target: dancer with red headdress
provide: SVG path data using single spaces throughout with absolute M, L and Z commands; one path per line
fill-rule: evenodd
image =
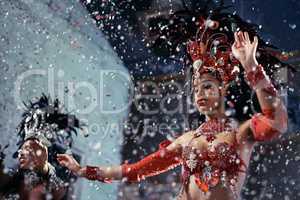
M 194 36 L 191 29 L 188 33 L 180 30 L 185 36 L 187 51 L 192 62 L 193 81 L 193 95 L 196 106 L 201 114 L 205 114 L 206 120 L 197 129 L 185 133 L 173 141 L 166 141 L 160 144 L 159 150 L 132 164 L 127 163 L 119 166 L 109 167 L 91 166 L 81 167 L 72 156 L 64 154 L 58 155 L 58 161 L 79 176 L 92 180 L 107 182 L 114 180 L 121 180 L 131 182 L 140 181 L 148 177 L 160 174 L 182 164 L 182 188 L 178 196 L 179 200 L 212 199 L 228 200 L 237 199 L 244 181 L 252 150 L 256 142 L 267 141 L 276 138 L 287 130 L 287 114 L 286 109 L 279 95 L 270 78 L 266 73 L 266 62 L 280 61 L 266 47 L 263 42 L 260 49 L 261 55 L 260 60 L 264 59 L 262 63 L 257 60 L 256 56 L 260 40 L 249 24 L 245 23 L 238 17 L 226 14 L 217 13 L 208 15 L 194 15 L 192 20 L 196 30 Z M 257 97 L 262 112 L 255 114 L 245 121 L 239 121 L 225 114 L 225 98 L 228 92 L 228 88 L 232 82 L 238 82 L 240 74 L 244 74 L 244 78 Z M 181 16 L 188 17 L 179 12 L 174 18 Z M 234 28 L 234 25 L 242 26 Z

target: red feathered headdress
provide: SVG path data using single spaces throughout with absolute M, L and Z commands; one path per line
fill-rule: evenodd
M 220 78 L 223 83 L 228 83 L 234 80 L 237 76 L 239 72 L 239 61 L 233 57 L 231 50 L 231 45 L 228 41 L 228 37 L 223 33 L 219 33 L 213 30 L 219 28 L 219 22 L 208 19 L 205 19 L 201 17 L 199 21 L 199 27 L 198 32 L 194 41 L 189 41 L 187 45 L 187 50 L 193 62 L 193 68 L 194 73 L 198 73 L 200 75 L 213 71 L 218 73 Z M 200 34 L 200 37 L 197 35 Z

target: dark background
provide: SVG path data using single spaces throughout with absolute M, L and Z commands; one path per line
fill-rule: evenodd
M 185 91 L 179 91 L 174 88 L 165 89 L 161 84 L 167 81 L 174 80 L 183 86 L 186 82 L 184 64 L 177 58 L 163 59 L 154 54 L 149 47 L 150 36 L 148 32 L 149 18 L 182 8 L 182 1 L 145 0 L 119 1 L 94 1 L 89 2 L 83 1 L 89 11 L 99 27 L 104 33 L 111 44 L 130 72 L 136 85 L 140 82 L 151 80 L 159 84 L 163 95 L 174 94 L 183 94 Z M 300 122 L 299 91 L 299 76 L 286 72 L 290 87 L 287 91 L 287 102 L 289 114 L 289 131 L 282 140 L 266 144 L 260 144 L 255 149 L 243 195 L 243 199 L 300 199 L 299 177 L 300 173 L 299 162 L 299 137 L 296 133 L 299 129 Z M 267 41 L 285 51 L 295 53 L 288 61 L 298 67 L 300 61 L 298 52 L 300 44 L 300 1 L 294 0 L 234 0 L 226 1 L 226 5 L 232 5 L 231 12 L 236 12 L 243 18 L 260 26 L 259 34 Z M 157 114 L 144 116 L 136 107 L 132 105 L 128 121 L 136 125 L 142 124 L 134 134 L 129 130 L 124 133 L 125 141 L 122 152 L 123 160 L 135 161 L 154 151 L 159 142 L 168 137 L 175 137 L 185 130 L 185 125 L 189 124 L 188 129 L 193 128 L 190 124 L 193 119 L 201 119 L 201 117 L 190 113 L 188 108 L 184 112 L 166 115 L 161 111 Z M 175 181 L 179 186 L 178 171 L 176 173 L 171 173 L 150 179 L 138 185 L 125 185 L 120 189 L 124 191 L 129 188 L 138 193 L 134 195 L 129 193 L 120 199 L 155 199 L 161 197 L 165 193 L 176 193 L 168 183 Z M 168 129 L 163 133 L 159 133 L 151 136 L 152 131 L 145 131 L 145 119 L 152 125 L 163 122 L 171 124 L 174 120 L 179 124 L 183 125 L 172 130 Z M 158 109 L 160 98 L 153 101 L 140 102 Z M 151 87 L 145 87 L 144 94 L 149 94 Z M 183 96 L 185 105 L 189 104 L 188 100 Z M 164 189 L 159 187 L 160 183 L 166 184 Z M 216 4 L 220 1 L 212 1 L 212 4 Z M 149 190 L 149 186 L 157 189 Z M 206 2 L 199 0 L 199 4 Z

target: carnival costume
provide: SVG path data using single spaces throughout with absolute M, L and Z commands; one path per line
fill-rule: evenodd
M 245 173 L 246 167 L 243 161 L 237 151 L 239 144 L 236 140 L 232 145 L 224 142 L 214 146 L 212 144 L 216 138 L 216 134 L 227 131 L 229 135 L 237 133 L 238 126 L 232 118 L 222 120 L 214 119 L 202 123 L 200 127 L 194 131 L 194 135 L 189 144 L 180 151 L 168 151 L 167 146 L 172 143 L 168 140 L 160 144 L 159 150 L 147 156 L 143 159 L 135 163 L 122 165 L 122 175 L 124 179 L 129 182 L 135 182 L 143 180 L 147 177 L 157 175 L 180 165 L 183 166 L 182 180 L 184 188 L 188 186 L 190 180 L 190 176 L 195 175 L 195 184 L 204 192 L 208 192 L 210 188 L 222 183 L 234 187 L 239 173 Z M 220 21 L 214 20 L 201 16 L 190 21 L 198 27 L 194 32 L 196 36 L 191 37 L 192 33 L 188 32 L 189 28 L 177 31 L 189 37 L 185 39 L 188 54 L 192 62 L 193 78 L 197 78 L 206 73 L 215 73 L 220 82 L 226 84 L 236 80 L 238 75 L 242 73 L 239 66 L 239 61 L 233 57 L 231 50 L 232 40 L 226 32 L 231 32 L 225 29 L 233 29 L 236 24 L 230 22 L 231 27 L 220 27 L 224 18 L 228 21 L 238 21 L 241 19 L 236 16 L 229 16 L 225 15 L 220 15 Z M 251 118 L 251 123 L 250 127 L 255 141 L 268 141 L 278 136 L 287 127 L 287 120 L 285 116 L 285 111 L 283 106 L 279 106 L 279 109 L 275 111 L 269 108 L 261 108 L 262 112 L 254 114 Z M 261 89 L 267 92 L 272 97 L 278 97 L 278 93 L 264 69 L 262 65 L 258 65 L 254 70 L 244 72 L 246 82 L 254 90 Z M 196 137 L 204 136 L 208 143 L 208 147 L 206 151 L 197 152 L 190 144 Z M 87 178 L 93 180 L 98 180 L 108 182 L 111 180 L 104 180 L 101 176 L 101 169 L 97 167 L 87 166 Z M 164 29 L 170 31 L 164 34 L 165 37 L 160 37 L 158 46 L 163 43 L 162 38 L 172 37 L 173 32 L 167 29 Z M 174 17 L 172 26 L 173 30 L 183 26 L 175 27 L 176 22 L 180 23 L 180 20 Z M 245 31 L 248 31 L 253 37 L 256 33 L 246 25 Z M 184 42 L 181 38 L 176 43 Z M 180 13 L 185 19 L 187 15 Z
M 188 144 L 181 152 L 168 151 L 166 147 L 172 142 L 166 141 L 160 144 L 160 149 L 136 163 L 132 164 L 122 164 L 122 175 L 127 182 L 134 182 L 142 180 L 147 177 L 156 175 L 164 172 L 179 165 L 183 166 L 182 180 L 185 187 L 189 184 L 191 174 L 195 176 L 195 183 L 202 191 L 207 192 L 209 188 L 217 185 L 221 182 L 225 185 L 229 182 L 230 187 L 235 185 L 239 173 L 244 173 L 247 168 L 237 152 L 238 144 L 236 140 L 233 144 L 224 143 L 220 143 L 214 147 L 211 145 L 216 138 L 216 134 L 223 132 L 227 132 L 231 134 L 237 133 L 237 124 L 231 119 L 219 120 L 213 119 L 203 123 L 195 132 L 194 136 L 189 144 L 197 137 L 204 136 L 209 144 L 207 150 L 199 153 Z M 200 27 L 198 31 L 202 33 L 201 40 L 189 41 L 187 45 L 188 52 L 193 62 L 193 68 L 194 74 L 198 73 L 200 75 L 212 72 L 216 72 L 217 78 L 225 84 L 235 80 L 235 79 L 240 72 L 238 67 L 239 63 L 233 56 L 231 50 L 231 46 L 226 35 L 212 33 L 218 21 L 205 20 L 202 16 L 199 20 Z M 251 129 L 253 134 L 253 138 L 257 141 L 267 141 L 279 135 L 281 129 L 284 129 L 287 120 L 282 112 L 276 113 L 268 108 L 261 108 L 262 112 L 254 115 L 251 119 Z M 274 97 L 278 95 L 276 90 L 269 78 L 264 71 L 263 67 L 260 65 L 253 71 L 245 72 L 245 79 L 253 90 L 261 88 Z M 104 180 L 100 175 L 98 167 L 87 166 L 87 179 L 109 182 L 109 180 Z M 279 127 L 273 128 L 275 123 L 279 123 Z M 222 50 L 217 49 L 222 45 Z M 202 45 L 205 45 L 204 51 Z M 263 88 L 260 84 L 263 83 Z
M 56 160 L 56 154 L 64 152 L 72 146 L 72 133 L 77 134 L 77 129 L 81 128 L 85 124 L 81 124 L 75 115 L 63 112 L 58 99 L 52 100 L 44 94 L 39 99 L 29 102 L 28 104 L 24 103 L 26 110 L 22 115 L 22 119 L 17 129 L 19 138 L 18 145 L 20 149 L 25 142 L 29 140 L 34 140 L 47 149 L 48 154 L 47 157 L 48 158 L 47 162 L 48 170 L 46 174 L 30 169 L 17 169 L 14 173 L 10 173 L 11 180 L 1 188 L 4 193 L 5 198 L 10 199 L 26 199 L 27 197 L 19 194 L 20 192 L 31 191 L 36 187 L 42 184 L 45 185 L 46 192 L 51 194 L 54 191 L 60 191 L 60 189 L 65 188 L 72 177 L 75 178 L 69 171 L 59 165 Z M 19 151 L 14 154 L 14 157 L 18 157 Z

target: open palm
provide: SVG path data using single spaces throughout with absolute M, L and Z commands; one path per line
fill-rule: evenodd
M 249 36 L 248 32 L 235 32 L 234 37 L 235 37 L 235 41 L 232 46 L 232 52 L 235 58 L 239 60 L 242 65 L 245 69 L 249 69 L 250 68 L 254 66 L 252 65 L 257 65 L 257 61 L 255 56 L 256 54 L 258 43 L 258 39 L 255 35 L 253 42 L 251 42 Z

